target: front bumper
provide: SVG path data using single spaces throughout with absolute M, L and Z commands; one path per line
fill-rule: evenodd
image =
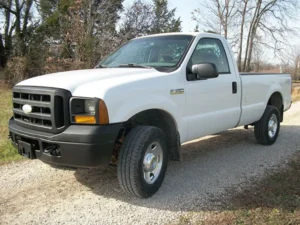
M 15 147 L 19 149 L 18 146 L 19 141 L 30 144 L 32 153 L 30 158 L 36 158 L 41 160 L 46 163 L 62 165 L 74 167 L 79 167 L 92 168 L 110 164 L 113 149 L 117 136 L 122 126 L 122 123 L 98 126 L 92 125 L 70 125 L 64 132 L 57 134 L 52 134 L 25 128 L 16 124 L 12 118 L 9 122 L 10 137 Z M 49 146 L 56 146 L 59 153 L 58 155 L 53 155 L 48 152 Z M 21 154 L 20 149 L 19 152 Z

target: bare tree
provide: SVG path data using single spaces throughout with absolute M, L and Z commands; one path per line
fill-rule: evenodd
M 115 30 L 116 23 L 119 18 L 119 12 L 123 9 L 122 0 L 80 0 L 69 3 L 64 11 L 59 7 L 51 13 L 55 15 L 58 14 L 58 29 L 60 30 L 59 35 L 55 35 L 54 38 L 57 38 L 62 48 L 60 58 L 67 58 L 80 61 L 85 63 L 85 66 L 90 67 L 94 66 L 98 60 L 114 49 L 116 43 L 115 39 L 116 33 L 116 28 Z
M 241 0 L 241 10 L 238 10 L 239 13 L 241 17 L 240 30 L 239 40 L 238 53 L 237 62 L 239 71 L 241 71 L 242 65 L 241 66 L 242 62 L 243 45 L 244 33 L 244 29 L 246 21 L 246 18 L 248 10 L 248 4 L 250 0 Z
M 206 29 L 225 36 L 225 38 L 228 38 L 230 28 L 233 27 L 234 19 L 237 14 L 237 0 L 206 0 L 203 4 L 205 6 L 195 10 L 192 13 L 192 19 L 196 21 Z
M 265 47 L 273 50 L 275 55 L 281 54 L 283 47 L 288 45 L 287 40 L 288 35 L 295 34 L 296 30 L 292 27 L 289 26 L 289 21 L 295 19 L 295 16 L 298 10 L 299 3 L 298 0 L 271 0 L 265 1 L 261 0 L 257 0 L 255 4 L 255 8 L 249 13 L 252 13 L 252 17 L 248 33 L 247 40 L 245 55 L 244 60 L 243 71 L 250 71 L 250 67 L 254 41 L 255 43 L 255 38 L 259 33 L 265 37 L 260 43 Z
M 259 72 L 263 69 L 265 62 L 265 52 L 261 45 L 261 44 L 257 43 L 259 42 L 257 41 L 254 43 L 253 50 L 253 57 L 251 65 L 251 71 L 258 72 Z M 259 40 L 261 38 L 259 37 L 258 37 L 254 40 Z
M 289 64 L 291 68 L 291 72 L 293 79 L 297 81 L 300 80 L 300 46 L 292 46 L 290 50 L 289 51 Z
M 192 14 L 192 18 L 200 23 L 207 29 L 223 35 L 233 44 L 238 43 L 237 56 L 237 63 L 240 71 L 250 71 L 252 61 L 254 45 L 255 43 L 260 44 L 261 47 L 266 49 L 273 50 L 275 57 L 283 57 L 284 50 L 289 44 L 287 41 L 289 35 L 297 35 L 297 30 L 293 27 L 291 27 L 289 22 L 295 19 L 298 12 L 299 4 L 299 0 L 205 0 L 201 9 L 195 10 Z M 230 39 L 233 37 L 238 37 L 238 40 Z M 255 39 L 259 36 L 261 37 L 259 40 Z M 247 43 L 243 43 L 245 39 Z

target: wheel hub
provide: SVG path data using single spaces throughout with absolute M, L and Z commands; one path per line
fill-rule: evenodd
M 273 138 L 276 134 L 278 125 L 278 121 L 276 116 L 277 115 L 273 114 L 272 115 L 270 118 L 268 125 L 268 134 L 270 138 Z
M 150 172 L 154 170 L 156 168 L 157 164 L 157 158 L 154 154 L 150 153 L 147 153 L 145 157 L 144 164 L 144 169 L 146 172 Z
M 150 145 L 147 149 L 144 156 L 143 163 L 143 171 L 145 183 L 152 184 L 156 181 L 160 174 L 162 168 L 163 158 L 163 151 L 161 146 L 158 142 L 154 142 L 150 144 Z

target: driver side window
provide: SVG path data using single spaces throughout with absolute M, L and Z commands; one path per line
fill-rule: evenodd
M 202 38 L 198 43 L 192 55 L 188 64 L 188 70 L 192 71 L 190 70 L 193 65 L 204 63 L 213 63 L 216 67 L 218 71 L 219 75 L 220 74 L 230 73 L 229 65 L 228 64 L 228 60 L 222 43 L 220 40 L 211 38 Z

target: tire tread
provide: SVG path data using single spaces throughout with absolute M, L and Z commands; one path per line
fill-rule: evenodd
M 276 141 L 280 126 L 280 118 L 278 109 L 274 106 L 272 106 L 268 105 L 261 119 L 254 124 L 254 132 L 257 142 L 263 145 L 270 145 L 274 143 Z M 269 117 L 272 112 L 275 112 L 278 122 L 278 129 L 277 134 L 274 140 L 270 140 L 267 133 L 265 131 L 269 128 L 267 127 L 268 125 Z
M 119 157 L 118 169 L 117 170 L 119 183 L 121 187 L 124 191 L 130 195 L 142 198 L 149 197 L 146 193 L 142 191 L 139 183 L 138 182 L 138 165 L 139 159 L 141 156 L 141 151 L 144 147 L 144 143 L 148 140 L 149 135 L 150 135 L 154 132 L 159 132 L 164 138 L 164 134 L 159 128 L 148 126 L 138 126 L 133 128 L 126 137 L 121 149 Z

